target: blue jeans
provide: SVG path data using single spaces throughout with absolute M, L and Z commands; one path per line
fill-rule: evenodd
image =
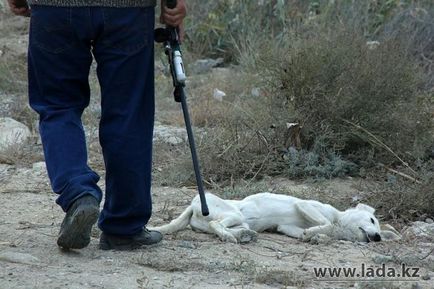
M 101 230 L 109 234 L 124 235 L 133 235 L 141 232 L 151 216 L 151 183 L 152 143 L 154 116 L 154 8 L 58 7 L 32 6 L 28 60 L 29 86 L 29 99 L 31 107 L 39 114 L 40 119 L 39 126 L 47 168 L 53 191 L 59 195 L 56 202 L 66 211 L 75 200 L 86 194 L 91 194 L 101 201 L 102 193 L 97 184 L 99 177 L 88 165 L 86 143 L 81 117 L 84 110 L 89 104 L 90 92 L 88 78 L 93 56 L 97 63 L 97 74 L 101 89 L 101 117 L 99 125 L 99 134 L 106 170 L 106 182 L 105 203 L 98 223 Z

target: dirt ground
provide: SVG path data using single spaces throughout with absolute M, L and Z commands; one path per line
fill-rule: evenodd
M 434 288 L 434 261 L 432 240 L 408 238 L 398 242 L 382 243 L 320 242 L 316 244 L 306 243 L 277 234 L 266 233 L 260 234 L 257 242 L 241 245 L 221 243 L 216 237 L 187 229 L 171 236 L 166 236 L 161 245 L 131 252 L 102 251 L 98 249 L 99 230 L 94 228 L 91 245 L 83 250 L 63 252 L 56 245 L 56 239 L 63 213 L 54 202 L 56 196 L 50 192 L 43 164 L 39 163 L 31 170 L 4 165 L 0 167 L 1 176 L 0 197 L 2 203 L 0 210 L 0 289 L 23 289 L 38 288 L 50 289 L 61 288 L 103 288 L 107 289 L 178 288 L 429 288 Z M 314 267 L 354 267 L 360 269 L 363 264 L 377 268 L 383 263 L 388 267 L 399 269 L 402 263 L 420 268 L 419 277 L 409 278 L 404 282 L 386 282 L 384 278 L 379 281 L 362 282 L 355 280 L 345 282 L 341 279 L 329 282 L 314 278 Z M 153 190 L 154 202 L 154 214 L 150 224 L 163 224 L 179 214 L 189 203 L 196 192 L 192 190 L 156 186 Z M 334 191 L 335 196 L 356 193 L 354 180 L 336 180 L 322 185 L 325 193 Z M 313 189 L 311 184 L 303 184 L 276 182 L 274 188 L 285 186 L 287 190 L 297 192 Z

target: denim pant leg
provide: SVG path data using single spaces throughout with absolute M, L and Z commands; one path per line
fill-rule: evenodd
M 88 76 L 92 58 L 90 50 L 90 42 L 79 38 L 80 31 L 72 25 L 72 8 L 41 6 L 34 6 L 32 10 L 29 41 L 28 62 L 29 96 L 30 106 L 40 115 L 40 131 L 48 173 L 53 191 L 60 195 L 56 201 L 65 212 L 72 202 L 84 194 L 89 193 L 101 200 L 101 191 L 96 184 L 100 177 L 88 167 L 85 137 L 81 120 L 83 109 L 89 105 L 89 91 Z
M 100 123 L 100 140 L 103 152 L 106 169 L 106 192 L 104 206 L 100 216 L 99 225 L 100 229 L 106 233 L 118 235 L 133 235 L 141 232 L 151 216 L 152 205 L 151 200 L 151 181 L 152 145 L 154 114 L 154 51 L 153 47 L 154 29 L 154 8 L 101 8 L 104 25 L 103 31 L 95 41 L 94 54 L 97 64 L 97 72 L 101 87 L 102 101 L 102 115 Z

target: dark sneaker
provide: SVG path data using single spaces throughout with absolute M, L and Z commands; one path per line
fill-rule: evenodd
M 103 232 L 100 238 L 100 249 L 105 250 L 132 250 L 137 249 L 144 246 L 147 246 L 159 243 L 163 237 L 161 233 L 156 231 L 150 231 L 145 228 L 141 233 L 133 236 L 124 236 L 110 235 Z
M 99 214 L 99 205 L 97 199 L 89 194 L 76 200 L 68 210 L 61 225 L 59 236 L 57 242 L 58 246 L 67 249 L 80 249 L 86 247 L 90 242 L 90 236 L 92 227 L 97 221 Z

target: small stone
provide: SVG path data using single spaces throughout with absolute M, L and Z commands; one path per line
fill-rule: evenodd
M 169 144 L 173 145 L 177 145 L 183 143 L 188 140 L 187 139 L 187 134 L 185 129 L 173 126 L 161 125 L 155 125 L 154 130 L 154 141 L 158 141 Z
M 4 148 L 8 147 L 12 145 L 20 145 L 27 141 L 27 140 L 31 135 L 29 128 L 25 125 L 9 117 L 0 118 L 0 148 Z
M 380 42 L 378 41 L 367 41 L 366 44 L 368 48 L 368 49 L 372 50 L 378 48 L 376 47 L 380 46 Z
M 379 264 L 383 264 L 394 261 L 392 256 L 384 255 L 377 255 L 372 258 L 372 259 L 374 263 Z
M 215 59 L 201 59 L 197 60 L 193 63 L 188 66 L 188 70 L 193 74 L 203 74 L 209 72 L 214 68 L 222 64 L 223 64 L 224 60 L 223 58 L 219 58 Z
M 181 241 L 178 243 L 178 247 L 180 247 L 190 249 L 196 249 L 196 247 L 194 243 L 187 241 Z
M 261 95 L 261 90 L 259 88 L 255 87 L 256 88 L 252 88 L 251 93 L 252 96 L 255 97 L 260 97 Z
M 215 88 L 213 92 L 213 98 L 221 102 L 226 95 L 226 93 L 216 88 Z
M 10 252 L 5 251 L 7 252 L 1 252 L 0 255 L 0 261 L 2 261 L 12 263 L 17 263 L 31 265 L 36 265 L 40 263 L 39 259 L 29 254 L 16 252 Z
M 430 224 L 434 223 L 434 220 L 430 218 L 428 218 L 424 221 L 429 224 Z
M 426 280 L 431 280 L 431 276 L 428 274 L 424 275 L 420 278 L 423 280 L 428 281 Z
M 32 170 L 38 173 L 42 173 L 46 171 L 46 163 L 42 161 L 41 162 L 37 162 L 32 165 Z
M 426 222 L 416 221 L 411 224 L 411 226 L 406 227 L 403 231 L 403 236 L 407 237 L 432 238 L 434 237 L 434 223 L 430 223 Z

